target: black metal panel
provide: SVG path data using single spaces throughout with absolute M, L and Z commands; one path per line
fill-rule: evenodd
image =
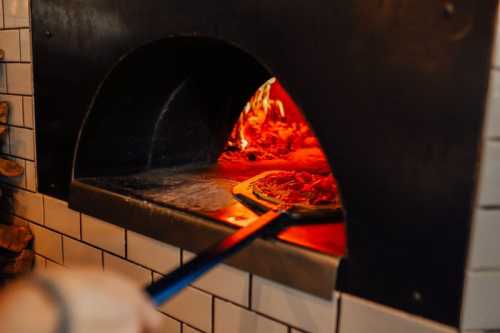
M 342 264 L 339 281 L 342 290 L 445 323 L 458 325 L 467 238 L 475 184 L 476 168 L 497 0 L 455 0 L 453 13 L 445 12 L 440 1 L 433 0 L 273 1 L 229 1 L 207 2 L 188 0 L 153 1 L 77 0 L 33 0 L 33 28 L 36 100 L 37 104 L 37 153 L 41 191 L 61 197 L 67 193 L 71 172 L 72 154 L 78 130 L 93 94 L 109 69 L 123 54 L 147 42 L 178 34 L 213 36 L 234 43 L 251 54 L 266 67 L 272 70 L 306 113 L 331 161 L 341 186 L 349 222 L 349 258 Z
M 196 37 L 178 37 L 159 40 L 131 52 L 114 66 L 97 91 L 85 121 L 81 126 L 81 135 L 76 149 L 74 178 L 109 175 L 114 176 L 149 168 L 216 161 L 232 128 L 245 104 L 262 83 L 270 78 L 271 74 L 248 54 L 229 44 L 217 39 Z

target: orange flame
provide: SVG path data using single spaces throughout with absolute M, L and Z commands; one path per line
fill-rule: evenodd
M 225 150 L 219 161 L 244 161 L 258 163 L 268 161 L 278 161 L 296 162 L 303 165 L 294 168 L 290 166 L 282 166 L 287 169 L 306 170 L 313 167 L 320 172 L 329 172 L 328 163 L 313 132 L 302 115 L 300 110 L 281 85 L 275 78 L 271 78 L 260 87 L 244 108 L 226 144 Z M 274 163 L 271 168 L 282 167 Z

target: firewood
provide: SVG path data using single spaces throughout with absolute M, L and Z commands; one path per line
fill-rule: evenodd
M 0 248 L 12 252 L 18 253 L 25 249 L 33 238 L 33 235 L 30 230 L 27 226 L 11 225 L 0 225 Z
M 33 266 L 34 254 L 32 250 L 26 249 L 19 254 L 15 259 L 0 267 L 0 271 L 4 274 L 11 275 L 17 275 L 24 274 L 30 272 Z
M 14 177 L 21 176 L 24 172 L 24 168 L 15 162 L 7 159 L 0 158 L 0 175 L 3 176 L 10 177 Z

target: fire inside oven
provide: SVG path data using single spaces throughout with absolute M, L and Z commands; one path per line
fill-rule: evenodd
M 257 219 L 262 212 L 235 196 L 234 188 L 243 182 L 250 182 L 252 194 L 264 201 L 275 203 L 297 203 L 311 207 L 341 206 L 340 197 L 335 178 L 319 142 L 300 109 L 277 79 L 273 77 L 267 79 L 258 87 L 248 84 L 253 87 L 240 94 L 248 99 L 246 103 L 236 102 L 230 108 L 232 114 L 239 109 L 239 117 L 225 116 L 223 112 L 215 117 L 209 115 L 206 104 L 219 89 L 204 81 L 214 75 L 206 72 L 212 66 L 204 66 L 194 75 L 180 77 L 167 98 L 157 98 L 165 102 L 157 107 L 159 111 L 144 128 L 144 133 L 153 133 L 139 140 L 136 131 L 141 127 L 138 123 L 125 129 L 116 128 L 114 134 L 105 140 L 115 140 L 119 145 L 99 141 L 100 135 L 91 134 L 96 131 L 108 132 L 103 124 L 106 118 L 94 121 L 91 116 L 99 116 L 103 113 L 91 113 L 84 135 L 77 160 L 78 180 L 92 186 L 130 197 L 239 227 L 245 226 Z M 334 256 L 342 256 L 347 252 L 344 220 L 335 216 L 312 221 L 286 229 L 277 236 L 280 240 Z M 82 165 L 91 165 L 90 169 L 100 167 L 93 155 L 99 152 L 95 148 L 107 144 L 113 149 L 103 151 L 111 153 L 123 146 L 125 158 L 136 159 L 128 151 L 139 152 L 145 166 L 128 172 L 116 173 L 116 167 L 109 168 L 109 173 L 100 170 L 101 175 L 84 174 Z M 109 110 L 114 107 L 119 115 L 121 109 L 115 98 L 109 98 L 110 104 L 100 105 L 98 99 L 93 109 Z M 111 94 L 105 86 L 99 95 L 105 96 L 115 93 L 126 102 L 120 86 L 111 85 Z M 150 102 L 153 93 L 149 90 L 144 94 L 146 102 Z M 155 108 L 140 102 L 140 108 L 149 110 Z M 212 109 L 221 110 L 225 102 L 216 104 Z M 122 66 L 127 68 L 127 76 L 137 66 Z M 210 143 L 213 137 L 225 145 Z M 116 80 L 121 84 L 130 80 Z M 226 120 L 236 118 L 235 123 Z M 135 96 L 143 95 L 134 91 Z M 109 157 L 106 162 L 114 162 Z M 140 149 L 129 148 L 135 145 Z M 161 86 L 157 89 L 161 95 Z

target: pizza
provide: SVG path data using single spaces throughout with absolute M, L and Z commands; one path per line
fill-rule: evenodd
M 309 205 L 317 206 L 322 205 L 333 205 L 338 203 L 339 199 L 336 182 L 332 174 L 323 175 L 319 174 L 315 174 L 303 171 L 299 172 L 295 171 L 276 171 L 268 174 L 252 183 L 252 190 L 256 196 L 266 200 L 278 203 Z

